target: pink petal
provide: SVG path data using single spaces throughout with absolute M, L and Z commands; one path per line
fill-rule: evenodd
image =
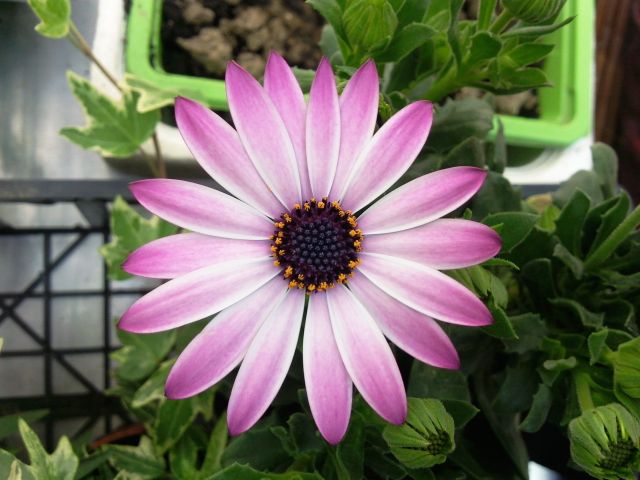
M 459 358 L 454 345 L 439 325 L 432 319 L 406 306 L 388 295 L 372 283 L 363 275 L 355 275 L 349 282 L 349 287 L 361 303 L 365 306 L 387 338 L 403 350 L 422 362 L 441 368 L 458 369 L 460 365 Z
M 301 185 L 302 199 L 308 199 L 312 196 L 307 166 L 305 146 L 305 130 L 306 106 L 303 94 L 299 84 L 283 57 L 275 52 L 271 52 L 266 65 L 264 80 L 264 88 L 280 115 L 286 127 L 292 142 L 296 156 Z
M 352 396 L 352 383 L 343 363 L 334 338 L 327 303 L 326 295 L 319 294 L 310 296 L 308 305 L 303 342 L 303 360 L 305 383 L 310 406 L 314 419 L 322 435 L 329 443 L 336 444 L 340 442 L 346 433 L 350 416 Z
M 151 278 L 170 279 L 202 268 L 238 258 L 243 258 L 249 261 L 268 258 L 271 254 L 268 241 L 244 240 L 230 239 L 193 233 L 185 233 L 165 237 L 155 240 L 139 248 L 129 255 L 122 267 L 127 273 Z
M 339 161 L 331 191 L 330 198 L 343 198 L 349 176 L 360 153 L 373 135 L 378 112 L 379 92 L 379 80 L 374 60 L 369 60 L 354 74 L 345 87 L 340 97 L 340 112 L 341 128 Z
M 288 285 L 279 278 L 274 278 L 249 296 L 219 313 L 185 348 L 172 368 L 166 383 L 166 394 L 168 398 L 175 399 L 186 398 L 200 393 L 218 382 L 239 364 L 249 347 L 258 330 L 274 307 L 281 303 Z
M 427 174 L 408 183 L 388 194 L 368 208 L 358 219 L 359 227 L 369 234 L 387 233 L 412 228 L 435 220 L 463 205 L 480 189 L 487 175 L 487 171 L 474 167 L 454 167 Z
M 228 427 L 231 435 L 238 435 L 253 426 L 264 413 L 276 395 L 284 381 L 295 351 L 304 309 L 305 295 L 297 291 L 289 291 L 280 305 L 273 310 L 258 332 L 251 344 L 235 380 L 228 404 Z
M 230 111 L 239 135 L 245 149 L 261 176 L 272 189 L 274 194 L 286 208 L 290 208 L 301 200 L 301 190 L 296 157 L 292 142 L 282 119 L 273 103 L 260 84 L 246 71 L 234 62 L 227 65 L 226 76 L 226 87 Z
M 131 183 L 130 188 L 135 197 L 147 210 L 180 227 L 200 233 L 228 238 L 251 240 L 268 239 L 274 231 L 273 223 L 252 207 L 226 194 L 204 186 L 190 182 L 168 179 L 149 179 Z
M 178 96 L 175 106 L 176 120 L 180 131 L 185 142 L 195 158 L 208 174 L 230 193 L 252 206 L 261 212 L 274 218 L 280 215 L 283 210 L 282 205 L 273 195 L 258 173 L 245 151 L 235 130 L 226 122 L 216 114 L 207 108 L 195 102 Z
M 342 198 L 344 206 L 356 212 L 377 198 L 392 186 L 406 171 L 416 158 L 426 141 L 432 122 L 432 104 L 423 100 L 411 104 L 401 110 L 383 125 L 374 136 L 361 153 L 353 170 L 344 195 Z
M 397 232 L 374 235 L 368 235 L 366 239 L 366 252 L 394 256 L 424 264 L 435 269 L 454 269 L 467 267 L 481 263 L 495 256 L 501 249 L 501 238 L 492 228 L 477 222 L 459 219 L 439 219 L 421 226 Z
M 339 286 L 326 292 L 334 336 L 344 364 L 354 384 L 368 404 L 384 419 L 396 425 L 404 422 L 407 410 L 406 394 L 399 370 L 390 348 L 376 323 L 367 311 L 347 288 Z
M 315 197 L 320 198 L 328 196 L 336 171 L 340 146 L 340 108 L 335 79 L 329 62 L 324 56 L 318 67 L 310 92 L 310 98 L 306 120 L 306 142 L 307 162 L 312 193 Z
M 462 285 L 451 278 L 440 272 L 424 265 L 394 257 L 376 254 L 364 254 L 360 257 L 362 261 L 358 268 L 368 279 L 385 292 L 406 305 L 424 314 L 449 323 L 472 326 L 484 326 L 492 323 L 492 316 L 480 299 Z
M 271 260 L 247 261 L 238 260 L 224 263 L 197 270 L 169 281 L 137 300 L 125 313 L 117 326 L 123 330 L 135 333 L 154 333 L 178 327 L 210 316 L 234 304 L 256 290 L 278 274 L 279 270 L 273 266 Z

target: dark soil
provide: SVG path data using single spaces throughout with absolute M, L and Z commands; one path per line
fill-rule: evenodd
M 322 56 L 318 43 L 324 21 L 321 16 L 302 0 L 163 0 L 162 41 L 162 64 L 165 71 L 185 75 L 222 79 L 228 60 L 235 60 L 257 77 L 261 77 L 269 52 L 273 50 L 283 55 L 289 64 L 308 69 L 314 69 Z

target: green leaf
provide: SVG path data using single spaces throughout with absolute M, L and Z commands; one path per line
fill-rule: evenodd
M 589 254 L 596 250 L 609 236 L 627 216 L 630 210 L 631 204 L 631 200 L 626 192 L 624 192 L 617 197 L 618 198 L 614 205 L 603 214 L 602 213 L 600 225 L 597 230 L 596 235 L 590 247 Z
M 399 62 L 413 51 L 421 46 L 431 38 L 436 33 L 434 29 L 427 25 L 422 23 L 417 23 L 413 22 L 399 30 L 388 45 L 379 53 L 374 54 L 375 61 L 384 63 L 389 62 Z
M 22 418 L 26 423 L 33 423 L 47 415 L 49 411 L 41 408 L 40 410 L 24 411 L 17 414 L 7 415 L 0 417 L 0 439 L 5 438 L 19 431 L 18 419 Z
M 335 454 L 336 470 L 340 479 L 363 478 L 364 464 L 365 424 L 362 415 L 354 411 L 351 417 L 350 424 L 344 439 L 336 447 Z
M 529 362 L 520 361 L 513 366 L 507 366 L 505 370 L 505 376 L 495 397 L 492 402 L 492 407 L 493 411 L 499 414 L 508 413 L 516 413 L 527 410 L 531 406 L 533 397 L 537 387 L 537 380 L 534 366 Z
M 456 101 L 448 99 L 444 106 L 437 108 L 430 136 L 428 147 L 437 151 L 448 151 L 469 137 L 473 136 L 483 141 L 493 126 L 493 110 L 489 104 L 482 100 L 469 98 Z
M 288 471 L 284 473 L 267 473 L 255 470 L 248 466 L 244 465 L 234 464 L 212 476 L 207 480 L 323 480 L 323 478 L 316 473 L 307 473 L 292 471 Z
M 577 171 L 569 180 L 561 183 L 559 188 L 553 194 L 554 201 L 558 206 L 562 207 L 567 203 L 577 190 L 580 190 L 588 196 L 592 205 L 596 205 L 604 200 L 599 178 L 593 171 Z
M 131 404 L 133 408 L 140 408 L 156 400 L 161 400 L 165 398 L 164 391 L 164 386 L 169 372 L 175 360 L 172 359 L 162 363 L 159 367 L 142 385 L 135 393 L 132 399 Z
M 179 440 L 169 451 L 169 460 L 171 473 L 178 479 L 185 480 L 191 480 L 197 478 L 198 472 L 196 465 L 198 460 L 198 451 L 197 446 L 193 439 L 188 434 L 184 434 Z
M 110 463 L 116 470 L 129 474 L 130 478 L 134 478 L 137 480 L 152 480 L 165 474 L 165 463 L 162 457 L 156 456 L 151 440 L 148 437 L 142 436 L 138 446 L 108 445 L 102 448 L 110 454 Z
M 68 36 L 71 20 L 71 9 L 70 0 L 28 0 L 28 4 L 41 21 L 34 29 L 42 35 L 51 38 L 62 38 Z
M 522 354 L 531 351 L 538 350 L 547 332 L 545 324 L 538 314 L 532 313 L 527 313 L 510 317 L 511 324 L 515 330 L 518 340 L 504 340 L 505 350 L 510 353 L 517 353 Z
M 489 153 L 487 153 L 487 163 L 490 170 L 502 174 L 507 164 L 507 147 L 506 138 L 504 132 L 504 126 L 502 121 L 498 118 L 498 126 L 494 142 L 488 144 Z
M 343 28 L 342 19 L 342 10 L 337 0 L 307 0 L 309 4 L 321 14 L 333 28 L 336 34 L 343 40 L 347 38 Z
M 115 376 L 119 381 L 130 382 L 136 382 L 147 378 L 151 373 L 155 371 L 159 364 L 170 351 L 175 341 L 175 331 L 170 331 L 153 334 L 132 334 L 118 329 L 117 333 L 123 347 L 111 354 L 111 357 L 118 365 L 115 370 Z
M 502 43 L 499 38 L 489 32 L 480 32 L 471 37 L 471 43 L 468 55 L 465 59 L 465 69 L 472 69 L 476 66 L 488 60 L 494 59 L 499 53 L 502 47 Z
M 603 328 L 603 329 L 596 332 L 591 333 L 588 338 L 588 347 L 590 358 L 590 365 L 593 365 L 599 362 L 605 353 L 609 350 L 606 342 L 609 331 L 607 328 Z
M 519 425 L 520 430 L 529 433 L 535 433 L 543 426 L 547 418 L 553 399 L 551 389 L 543 383 L 540 383 L 537 391 L 533 397 L 533 401 L 528 413 L 524 420 Z
M 503 80 L 509 85 L 509 91 L 521 90 L 546 86 L 551 86 L 544 70 L 532 67 L 511 71 L 505 70 L 503 73 Z
M 483 141 L 475 137 L 469 137 L 449 151 L 444 160 L 440 168 L 447 168 L 457 166 L 473 166 L 481 168 L 485 167 L 485 154 Z
M 486 327 L 482 327 L 482 331 L 494 337 L 507 340 L 513 340 L 518 338 L 517 334 L 509 318 L 503 309 L 495 305 L 495 303 L 492 298 L 488 305 L 490 311 L 493 317 L 494 323 Z
M 222 467 L 222 458 L 228 439 L 228 434 L 226 412 L 217 421 L 211 433 L 207 447 L 204 460 L 200 472 L 203 477 L 218 472 Z
M 194 408 L 194 402 L 192 398 L 180 400 L 165 400 L 159 407 L 154 428 L 155 445 L 157 453 L 162 454 L 169 450 L 184 434 L 195 419 L 197 413 Z
M 480 0 L 479 9 L 478 7 L 477 29 L 478 31 L 487 30 L 490 26 L 493 15 L 495 11 L 497 0 Z
M 407 393 L 409 396 L 422 398 L 435 398 L 443 400 L 456 400 L 470 402 L 470 396 L 466 378 L 462 372 L 453 370 L 446 370 L 430 366 L 420 362 L 413 362 L 408 384 Z
M 600 181 L 600 185 L 602 189 L 605 199 L 613 196 L 617 189 L 618 171 L 618 159 L 615 151 L 610 146 L 599 142 L 592 145 L 591 149 L 593 161 L 593 168 Z
M 235 463 L 247 464 L 254 468 L 261 470 L 272 470 L 287 462 L 290 457 L 284 449 L 280 440 L 271 430 L 271 426 L 263 422 L 263 424 L 253 428 L 239 436 L 232 439 L 227 446 L 222 456 L 221 462 L 224 467 L 232 465 Z
M 539 218 L 539 215 L 521 212 L 504 212 L 489 215 L 483 219 L 483 223 L 493 227 L 501 225 L 500 234 L 502 241 L 502 246 L 501 253 L 507 253 L 524 241 L 536 224 Z
M 603 313 L 596 313 L 592 312 L 578 302 L 574 300 L 566 298 L 557 298 L 549 300 L 553 305 L 568 309 L 574 313 L 578 318 L 582 325 L 588 328 L 593 328 L 597 329 L 602 327 L 603 323 L 604 315 Z
M 519 190 L 513 187 L 505 177 L 495 172 L 490 171 L 482 187 L 472 201 L 472 207 L 474 218 L 479 219 L 483 218 L 492 213 L 517 211 L 521 210 L 521 194 Z
M 557 244 L 554 249 L 553 256 L 558 259 L 568 267 L 576 278 L 577 279 L 581 279 L 584 271 L 584 266 L 582 261 L 570 253 L 568 249 L 562 244 Z
M 561 28 L 574 20 L 575 16 L 572 16 L 558 23 L 549 25 L 528 26 L 513 28 L 502 34 L 502 38 L 523 37 L 538 37 L 549 34 Z
M 0 448 L 0 478 L 11 480 L 39 480 L 34 477 L 30 468 L 19 460 L 12 454 Z
M 345 32 L 350 45 L 354 51 L 367 52 L 372 52 L 386 45 L 393 36 L 398 22 L 397 17 L 390 3 L 386 0 L 351 0 L 347 5 L 342 18 Z
M 464 401 L 449 399 L 445 399 L 441 402 L 454 420 L 455 428 L 459 429 L 465 426 L 468 422 L 472 420 L 479 411 L 474 405 L 468 402 Z
M 94 87 L 89 81 L 69 70 L 67 76 L 70 87 L 74 95 L 81 102 L 86 118 L 86 127 L 69 127 L 61 129 L 60 134 L 83 148 L 95 150 L 104 156 L 121 157 L 126 157 L 136 152 L 140 147 L 153 133 L 160 118 L 159 110 L 140 114 L 137 109 L 139 94 L 130 90 L 125 90 L 121 100 L 117 101 L 107 96 Z
M 108 462 L 111 454 L 107 451 L 98 451 L 86 457 L 81 459 L 76 476 L 77 480 L 83 479 L 96 470 Z
M 553 204 L 549 204 L 543 211 L 541 215 L 537 226 L 541 229 L 550 232 L 554 232 L 556 227 L 556 222 L 560 215 L 561 211 L 557 206 Z
M 114 201 L 110 214 L 110 222 L 112 238 L 111 242 L 102 246 L 100 252 L 108 266 L 109 276 L 112 280 L 124 280 L 132 276 L 122 270 L 122 265 L 128 256 L 137 248 L 151 241 L 177 232 L 177 227 L 155 216 L 146 219 L 135 211 L 125 200 L 118 196 Z
M 127 87 L 139 95 L 136 107 L 139 113 L 148 113 L 174 104 L 176 98 L 180 96 L 195 100 L 205 105 L 207 104 L 207 98 L 198 90 L 191 90 L 187 88 L 181 88 L 180 91 L 164 89 L 153 83 L 129 73 L 125 73 L 125 83 Z
M 640 399 L 640 336 L 620 345 L 615 353 L 610 357 L 613 364 L 614 372 L 614 382 L 620 389 L 623 392 L 630 397 L 636 399 Z
M 591 204 L 588 196 L 582 190 L 576 190 L 562 210 L 556 222 L 555 234 L 560 240 L 563 245 L 573 254 L 579 257 L 581 256 L 581 251 L 582 231 L 585 220 Z
M 19 429 L 31 462 L 30 469 L 34 477 L 40 480 L 74 480 L 79 463 L 78 458 L 74 452 L 68 438 L 65 436 L 61 438 L 55 451 L 51 455 L 47 454 L 34 431 L 28 425 L 24 420 L 19 419 Z
M 553 49 L 555 45 L 551 44 L 531 43 L 522 43 L 512 50 L 508 52 L 508 56 L 514 63 L 520 67 L 535 64 L 543 60 Z

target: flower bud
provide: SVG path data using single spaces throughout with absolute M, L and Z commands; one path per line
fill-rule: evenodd
M 612 353 L 609 358 L 612 363 L 614 371 L 614 382 L 619 390 L 633 399 L 640 400 L 640 338 L 636 338 L 620 345 L 616 352 Z
M 402 463 L 410 468 L 427 468 L 444 462 L 448 454 L 455 450 L 454 435 L 454 421 L 439 400 L 428 399 L 408 398 L 408 413 L 406 422 L 401 426 L 389 425 L 383 430 L 383 437 L 387 442 L 394 456 Z
M 620 404 L 614 403 L 585 411 L 581 416 L 572 420 L 569 425 L 569 434 L 571 455 L 573 460 L 589 474 L 595 478 L 609 480 L 626 479 L 635 480 L 635 473 L 640 466 L 640 422 Z
M 386 0 L 350 0 L 343 16 L 343 22 L 346 35 L 351 46 L 354 51 L 369 52 L 384 45 L 393 35 L 397 26 L 397 17 L 390 3 Z
M 514 17 L 525 22 L 533 24 L 540 24 L 552 19 L 557 15 L 565 4 L 566 0 L 502 0 L 503 7 Z

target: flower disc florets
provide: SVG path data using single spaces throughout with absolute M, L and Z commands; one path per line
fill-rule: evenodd
M 326 197 L 319 201 L 314 198 L 302 204 L 295 204 L 292 210 L 282 214 L 279 221 L 275 222 L 276 229 L 272 238 L 271 250 L 275 259 L 274 265 L 282 267 L 284 279 L 289 279 L 289 287 L 303 289 L 309 292 L 324 291 L 346 281 L 360 262 L 357 255 L 361 251 L 363 236 L 361 230 L 357 228 L 357 220 L 350 210 L 344 210 L 338 201 L 330 202 Z

